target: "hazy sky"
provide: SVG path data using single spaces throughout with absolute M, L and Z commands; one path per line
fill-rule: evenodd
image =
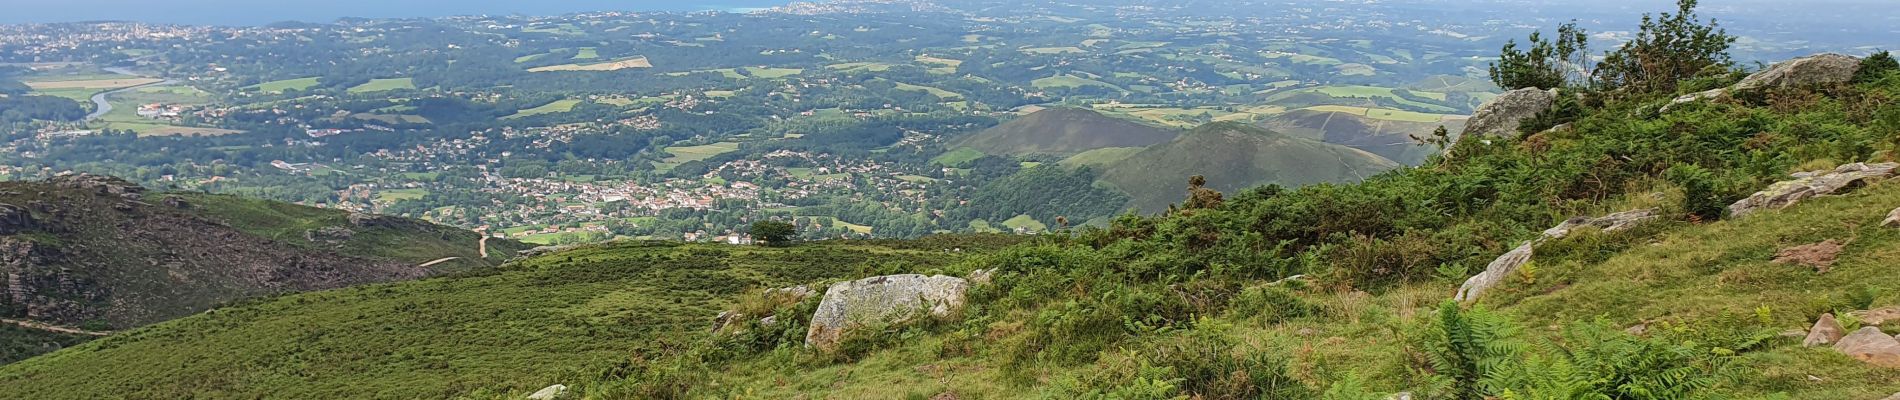
M 519 0 L 0 0 L 0 23 L 64 22 L 98 20 L 125 20 L 172 23 L 236 25 L 255 25 L 281 21 L 329 22 L 342 17 L 418 17 L 485 14 L 554 15 L 582 11 L 619 10 L 688 11 L 772 6 L 784 4 L 789 0 Z

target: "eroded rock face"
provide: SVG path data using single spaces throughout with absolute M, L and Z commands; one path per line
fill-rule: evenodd
M 136 195 L 143 192 L 144 188 L 134 183 L 115 177 L 82 173 L 66 172 L 47 180 L 47 182 L 61 187 L 88 191 L 100 195 L 110 195 L 119 196 Z
M 1833 194 L 1865 185 L 1870 181 L 1892 176 L 1896 168 L 1900 168 L 1900 163 L 1882 163 L 1876 164 L 1854 163 L 1840 166 L 1833 170 L 1805 172 L 1792 175 L 1795 179 L 1774 183 L 1767 188 L 1728 206 L 1731 217 L 1741 217 L 1761 210 L 1783 208 L 1815 196 Z
M 34 224 L 30 212 L 24 208 L 9 204 L 0 203 L 0 235 L 14 234 L 31 228 Z
M 1534 88 L 1524 88 L 1507 92 L 1487 103 L 1475 111 L 1462 134 L 1466 137 L 1514 137 L 1522 121 L 1547 110 L 1555 104 L 1558 94 L 1556 89 L 1545 90 Z
M 1588 226 L 1598 228 L 1607 231 L 1619 231 L 1633 227 L 1638 224 L 1658 218 L 1660 210 L 1656 208 L 1643 209 L 1627 211 L 1610 214 L 1595 218 L 1577 217 L 1565 221 L 1557 226 L 1543 232 L 1544 236 L 1550 238 L 1561 238 L 1566 236 L 1575 229 Z
M 962 309 L 969 284 L 963 278 L 907 274 L 875 277 L 834 284 L 828 289 L 813 316 L 806 338 L 806 343 L 823 351 L 835 350 L 840 340 L 859 327 L 906 323 L 923 316 L 944 317 Z
M 1747 77 L 1731 88 L 1742 91 L 1771 88 L 1802 87 L 1849 82 L 1859 67 L 1861 60 L 1855 57 L 1833 53 L 1825 53 L 1784 61 Z
M 1834 349 L 1855 358 L 1874 365 L 1892 368 L 1900 368 L 1900 341 L 1884 333 L 1877 327 L 1864 327 L 1845 337 L 1834 345 Z

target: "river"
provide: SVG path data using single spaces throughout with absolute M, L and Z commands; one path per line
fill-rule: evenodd
M 108 102 L 108 96 L 114 94 L 146 87 L 169 85 L 179 83 L 175 80 L 167 79 L 162 81 L 116 89 L 96 94 L 91 97 L 91 102 L 95 104 L 95 110 L 86 116 L 85 121 L 92 121 L 101 118 L 112 110 L 113 106 Z M 110 72 L 124 75 L 145 76 L 122 67 L 108 67 L 103 70 Z

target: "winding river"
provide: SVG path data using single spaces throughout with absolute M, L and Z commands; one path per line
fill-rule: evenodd
M 91 101 L 95 106 L 95 111 L 87 115 L 85 121 L 97 120 L 112 111 L 113 107 L 108 100 L 108 96 L 119 93 L 146 87 L 169 85 L 179 83 L 175 80 L 167 79 L 162 81 L 116 89 L 99 93 L 92 96 Z M 124 75 L 145 76 L 122 67 L 108 67 L 103 70 L 110 72 Z

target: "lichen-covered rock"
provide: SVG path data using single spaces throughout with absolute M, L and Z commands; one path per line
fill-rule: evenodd
M 1681 96 L 1674 99 L 1668 104 L 1663 107 L 1660 111 L 1665 113 L 1677 106 L 1688 103 L 1719 98 L 1728 94 L 1729 88 L 1719 88 Z
M 1557 89 L 1544 90 L 1535 88 L 1524 88 L 1507 92 L 1480 107 L 1468 121 L 1462 137 L 1515 137 L 1522 121 L 1545 111 L 1554 105 L 1558 95 Z
M 993 268 L 989 269 L 978 269 L 973 271 L 969 274 L 967 279 L 972 283 L 978 285 L 985 285 L 991 283 L 996 269 Z
M 1892 368 L 1900 368 L 1900 340 L 1885 334 L 1879 328 L 1870 326 L 1862 328 L 1842 338 L 1834 345 L 1834 349 L 1855 358 L 1874 365 Z
M 1543 232 L 1543 236 L 1549 238 L 1561 238 L 1566 236 L 1575 229 L 1588 226 L 1595 227 L 1607 232 L 1624 230 L 1659 217 L 1660 210 L 1656 208 L 1643 209 L 1627 211 L 1610 214 L 1595 218 L 1577 217 L 1567 220 L 1557 226 Z
M 968 284 L 965 279 L 953 277 L 906 274 L 874 277 L 834 284 L 825 293 L 822 301 L 813 315 L 806 338 L 806 344 L 824 351 L 835 350 L 840 340 L 859 327 L 898 324 L 912 321 L 921 316 L 946 317 L 963 307 Z
M 1882 222 L 1882 227 L 1900 227 L 1900 208 L 1896 208 L 1890 212 Z
M 314 229 L 306 230 L 305 237 L 307 241 L 319 243 L 340 243 L 349 241 L 357 232 L 344 227 L 336 226 L 330 226 Z
M 1486 290 L 1500 283 L 1519 267 L 1528 262 L 1533 254 L 1533 248 L 1535 241 L 1528 241 L 1499 257 L 1487 266 L 1485 270 L 1470 278 L 1462 284 L 1454 299 L 1461 302 L 1474 300 Z
M 568 387 L 562 384 L 555 384 L 542 389 L 528 396 L 527 399 L 532 400 L 551 400 L 559 398 L 566 394 Z
M 1830 194 L 1863 186 L 1869 181 L 1892 176 L 1900 163 L 1882 163 L 1876 164 L 1854 163 L 1840 166 L 1830 171 L 1816 171 L 1793 174 L 1794 179 L 1775 183 L 1763 190 L 1728 206 L 1731 217 L 1741 217 L 1765 209 L 1779 209 L 1812 197 Z
M 1849 82 L 1859 67 L 1861 60 L 1855 57 L 1833 53 L 1824 53 L 1811 56 L 1784 61 L 1747 77 L 1732 87 L 1733 90 L 1743 91 L 1772 88 L 1801 87 Z
M 1824 346 L 1833 344 L 1840 340 L 1844 335 L 1844 329 L 1837 321 L 1832 314 L 1823 314 L 1816 322 L 1813 327 L 1809 330 L 1802 343 L 1803 347 L 1809 347 Z
M 47 180 L 47 182 L 60 187 L 88 191 L 98 195 L 106 195 L 121 196 L 143 192 L 144 188 L 136 184 L 117 177 L 79 173 L 68 171 Z
M 1546 230 L 1536 239 L 1528 241 L 1499 257 L 1487 266 L 1485 270 L 1469 278 L 1462 284 L 1454 298 L 1456 301 L 1465 302 L 1474 300 L 1487 289 L 1498 284 L 1524 264 L 1530 261 L 1536 244 L 1544 240 L 1565 237 L 1578 227 L 1595 226 L 1606 232 L 1612 232 L 1627 229 L 1659 217 L 1659 209 L 1652 208 L 1614 213 L 1594 218 L 1578 217 L 1569 219 L 1552 228 Z

